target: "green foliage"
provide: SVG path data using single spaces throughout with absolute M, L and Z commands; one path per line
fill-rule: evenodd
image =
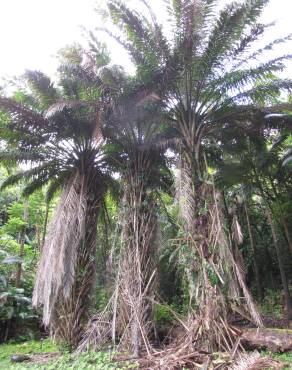
M 154 309 L 154 322 L 155 320 L 156 324 L 161 325 L 174 322 L 175 317 L 174 316 L 172 312 L 173 310 L 174 312 L 178 309 L 173 304 L 169 307 L 165 305 L 155 304 Z
M 292 366 L 292 351 L 284 353 L 276 353 L 266 351 L 260 353 L 264 355 L 265 356 L 269 356 L 276 360 L 281 361 L 281 362 L 283 365 L 283 370 L 291 370 Z
M 267 315 L 274 316 L 278 318 L 282 318 L 283 316 L 283 302 L 284 298 L 283 295 L 284 294 L 279 291 L 274 291 L 270 289 L 266 289 L 265 296 L 263 301 L 261 304 L 261 310 L 264 315 Z
M 38 318 L 35 310 L 31 306 L 31 298 L 26 295 L 31 293 L 31 282 L 29 287 L 21 288 L 16 288 L 14 285 L 14 279 L 9 278 L 9 273 L 14 270 L 16 265 L 21 259 L 15 257 L 11 257 L 7 256 L 4 260 L 0 261 L 0 326 L 3 328 L 12 320 L 16 323 L 17 326 L 24 326 L 26 323 Z M 8 263 L 10 267 L 11 266 L 9 270 L 6 266 Z
M 34 336 L 39 316 L 35 310 L 31 308 L 31 297 L 37 260 L 43 229 L 45 209 L 45 205 L 43 192 L 38 192 L 31 196 L 25 201 L 18 196 L 21 191 L 21 185 L 1 192 L 2 223 L 0 225 L 0 323 L 1 333 L 0 340 L 3 340 L 6 335 L 8 339 L 12 337 L 19 338 L 24 335 Z M 19 264 L 21 264 L 21 274 L 20 287 L 16 288 L 16 275 L 19 268 Z M 28 218 L 24 221 L 24 210 L 26 206 L 28 210 Z M 20 245 L 24 241 L 22 254 L 20 257 Z M 3 171 L 1 178 L 5 179 L 8 174 Z M 20 238 L 25 238 L 21 243 Z M 18 193 L 17 198 L 13 195 Z
M 5 286 L 0 290 L 0 320 L 3 321 L 10 320 L 13 318 L 19 318 L 23 320 L 28 319 L 36 318 L 37 317 L 32 310 L 30 306 L 32 300 L 24 295 L 24 289 L 17 288 Z

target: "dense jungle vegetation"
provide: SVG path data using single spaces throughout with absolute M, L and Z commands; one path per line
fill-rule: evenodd
M 290 54 L 269 58 L 270 50 L 291 39 L 292 35 L 263 44 L 262 37 L 270 26 L 258 22 L 268 0 L 248 0 L 232 2 L 221 9 L 219 0 L 164 0 L 168 18 L 162 22 L 145 0 L 139 0 L 143 13 L 118 0 L 108 0 L 103 12 L 104 28 L 88 33 L 88 48 L 76 44 L 64 47 L 58 54 L 59 66 L 56 81 L 40 71 L 27 71 L 0 91 L 0 344 L 0 368 L 75 369 L 241 369 L 290 368 L 292 344 L 292 236 L 292 80 L 285 77 L 287 61 L 292 58 Z M 105 32 L 127 50 L 135 67 L 135 73 L 130 75 L 110 60 L 110 49 L 98 39 L 99 32 Z M 12 364 L 10 355 L 18 355 L 21 364 Z M 264 352 L 244 352 L 255 348 Z

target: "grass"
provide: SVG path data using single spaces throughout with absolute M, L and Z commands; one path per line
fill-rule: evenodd
M 58 352 L 57 348 L 49 339 L 44 340 L 42 346 L 40 341 L 31 341 L 20 343 L 12 343 L 0 345 L 0 369 L 3 370 L 9 369 L 18 370 L 24 370 L 28 369 L 33 370 L 65 370 L 69 369 L 76 370 L 120 370 L 137 369 L 137 365 L 134 363 L 125 362 L 124 364 L 112 362 L 109 353 L 101 352 L 98 353 L 94 352 L 90 352 L 78 355 L 79 356 L 67 353 L 63 353 L 59 358 L 46 363 L 47 364 L 40 364 L 27 362 L 19 363 L 11 363 L 10 358 L 11 355 L 19 354 L 23 354 L 27 355 L 39 353 L 45 353 Z
M 284 366 L 283 370 L 291 370 L 292 368 L 292 351 L 284 353 L 261 352 L 262 356 L 263 355 L 269 356 L 276 360 L 280 361 L 285 364 L 285 368 Z
M 45 339 L 43 342 L 31 340 L 26 342 L 18 343 L 12 342 L 14 343 L 7 343 L 0 345 L 0 369 L 2 370 L 7 369 L 11 369 L 16 368 L 16 365 L 13 365 L 10 360 L 10 356 L 17 354 L 23 354 L 28 355 L 33 353 L 54 352 L 58 351 L 55 345 L 49 340 Z

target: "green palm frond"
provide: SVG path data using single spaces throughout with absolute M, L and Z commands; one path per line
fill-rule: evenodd
M 24 171 L 21 171 L 17 173 L 10 176 L 2 182 L 0 189 L 1 190 L 3 190 L 10 186 L 14 185 L 18 183 L 23 180 L 24 176 Z
M 255 51 L 249 55 L 238 64 L 234 67 L 238 68 L 243 64 L 256 60 L 266 52 L 271 51 L 274 47 L 278 45 L 292 40 L 292 33 L 286 36 L 272 41 L 263 47 L 260 48 Z
M 249 25 L 252 24 L 259 15 L 267 1 L 268 0 L 259 0 L 257 1 L 246 1 L 241 4 L 233 2 L 227 5 L 221 12 L 212 30 L 208 39 L 208 44 L 201 57 L 199 67 L 200 79 L 205 78 L 211 73 L 213 74 L 222 64 L 222 63 L 226 58 L 226 53 L 229 52 L 237 47 L 237 42 L 241 39 L 243 30 Z
M 51 179 L 46 191 L 46 198 L 45 198 L 47 203 L 50 203 L 56 193 L 62 186 L 66 181 L 66 178 L 67 180 L 69 174 L 66 172 L 61 173 L 63 174 L 58 174 L 58 176 L 52 179 Z
M 32 177 L 34 178 L 30 181 L 28 183 L 24 188 L 22 192 L 23 196 L 27 197 L 45 186 L 50 180 L 52 178 L 57 174 L 57 170 L 55 169 L 50 169 L 49 171 L 45 171 L 40 173 Z
M 50 105 L 57 101 L 60 97 L 59 93 L 48 76 L 43 73 L 39 71 L 33 71 L 27 70 L 24 75 L 24 77 L 33 93 L 37 98 L 41 109 L 46 109 Z
M 11 163 L 32 162 L 41 161 L 45 159 L 44 155 L 37 150 L 23 151 L 19 150 L 15 150 L 11 149 L 13 150 L 4 150 L 0 151 L 0 161 L 5 162 Z
M 266 83 L 260 84 L 244 92 L 238 94 L 231 98 L 231 101 L 236 102 L 242 103 L 259 102 L 263 103 L 269 99 L 274 99 L 279 98 L 279 96 L 282 91 L 291 92 L 292 90 L 292 80 L 288 79 L 278 80 L 276 79 Z
M 272 73 L 282 71 L 284 70 L 285 66 L 284 62 L 291 59 L 292 55 L 286 55 L 274 59 L 257 67 L 245 70 L 241 70 L 233 71 L 227 73 L 223 76 L 211 82 L 207 87 L 207 91 L 210 90 L 209 95 L 208 93 L 207 98 L 212 98 L 212 92 L 214 95 L 214 89 L 218 90 L 219 94 L 225 94 L 230 91 L 230 92 L 243 89 L 250 84 L 258 83 L 261 81 L 270 80 Z
M 45 128 L 47 123 L 43 116 L 37 112 L 17 102 L 12 99 L 4 97 L 0 97 L 0 109 L 8 113 L 13 115 L 13 123 L 20 126 L 25 124 L 30 127 L 41 129 Z
M 22 170 L 10 176 L 3 182 L 1 186 L 1 190 L 2 190 L 8 187 L 16 184 L 22 181 L 29 181 L 32 179 L 39 177 L 45 177 L 50 173 L 55 171 L 54 168 L 54 164 L 51 162 L 47 163 L 45 163 L 30 169 L 26 170 Z

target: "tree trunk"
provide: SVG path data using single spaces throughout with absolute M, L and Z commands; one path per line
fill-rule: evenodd
M 253 235 L 250 222 L 250 219 L 247 207 L 245 202 L 244 201 L 244 206 L 247 224 L 250 242 L 251 247 L 253 252 L 253 266 L 255 274 L 256 281 L 257 291 L 258 300 L 261 301 L 263 297 L 263 293 L 262 286 L 260 278 L 260 273 L 258 265 L 258 261 L 257 254 L 256 245 L 254 241 Z
M 153 301 L 155 294 L 156 273 L 155 260 L 156 253 L 157 229 L 156 204 L 151 192 L 146 189 L 147 180 L 150 175 L 151 168 L 149 168 L 147 158 L 142 154 L 136 158 L 136 166 L 125 172 L 125 189 L 123 201 L 122 224 L 122 248 L 120 256 L 119 269 L 117 280 L 117 287 L 118 291 L 116 319 L 115 322 L 117 327 L 113 328 L 113 333 L 117 332 L 122 339 L 118 347 L 129 352 L 138 357 L 140 352 L 145 350 L 150 354 L 151 348 L 148 337 L 152 327 L 149 323 L 152 312 Z
M 208 175 L 206 163 L 200 170 L 189 155 L 182 159 L 181 174 L 178 191 L 181 215 L 186 237 L 184 243 L 188 245 L 188 249 L 184 248 L 184 259 L 190 261 L 186 272 L 189 284 L 190 306 L 190 315 L 196 321 L 201 323 L 199 339 L 195 339 L 197 343 L 201 342 L 202 348 L 209 350 L 231 350 L 233 334 L 225 331 L 228 327 L 227 318 L 227 301 L 223 291 L 233 292 L 235 302 L 239 295 L 238 284 L 242 289 L 245 299 L 246 307 L 257 326 L 262 326 L 262 321 L 244 280 L 243 273 L 234 255 L 225 231 L 220 197 L 218 192 L 216 192 L 212 177 Z
M 43 319 L 44 325 L 49 327 L 51 333 L 56 339 L 65 341 L 70 348 L 75 348 L 80 341 L 84 324 L 88 317 L 89 301 L 95 275 L 96 247 L 97 221 L 100 207 L 105 190 L 105 186 L 100 181 L 100 173 L 91 172 L 89 167 L 88 172 L 84 173 L 77 169 L 63 189 L 59 203 L 49 227 L 49 231 L 44 244 L 36 276 L 36 281 L 33 296 L 33 306 L 43 306 Z
M 76 348 L 80 341 L 82 336 L 84 323 L 87 323 L 89 317 L 88 312 L 90 302 L 90 298 L 96 272 L 96 250 L 97 224 L 100 201 L 96 202 L 89 201 L 87 208 L 87 213 L 84 228 L 85 233 L 84 238 L 81 239 L 77 254 L 78 254 L 76 266 L 76 278 L 74 284 L 68 297 L 63 294 L 59 294 L 53 313 L 50 327 L 53 335 L 60 339 L 65 340 L 68 346 L 72 349 Z
M 241 336 L 241 340 L 244 346 L 248 349 L 265 349 L 274 352 L 283 352 L 292 351 L 292 330 L 286 329 L 264 329 L 250 328 L 246 329 L 238 328 L 242 332 Z
M 287 318 L 292 321 L 292 299 L 290 294 L 289 289 L 288 283 L 285 271 L 280 248 L 274 224 L 270 210 L 267 210 L 266 214 L 267 214 L 268 221 L 270 225 L 272 236 L 274 246 L 276 251 L 278 262 L 284 293 L 287 313 Z
M 24 255 L 24 249 L 26 230 L 26 225 L 23 225 L 19 234 L 19 258 L 21 258 L 22 259 Z M 22 264 L 22 262 L 18 262 L 20 263 L 17 263 L 17 267 L 15 283 L 16 288 L 19 288 L 21 284 Z M 28 200 L 26 199 L 25 198 L 24 203 L 23 220 L 26 224 L 28 221 Z

